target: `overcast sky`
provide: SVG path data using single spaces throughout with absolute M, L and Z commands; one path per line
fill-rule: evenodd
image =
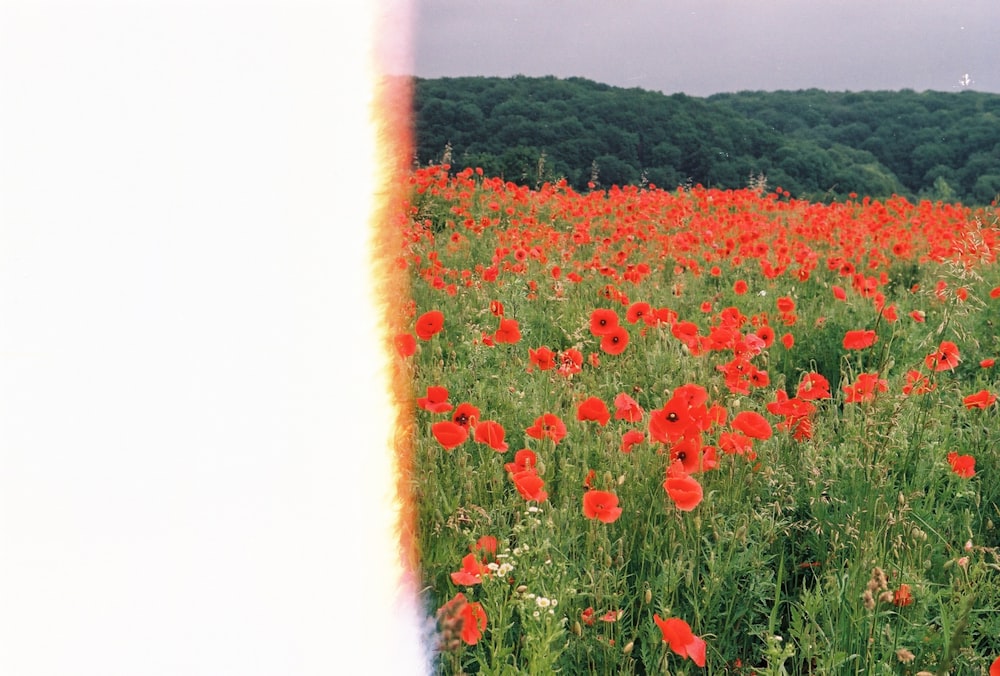
M 789 90 L 816 88 L 834 91 L 891 90 L 899 89 L 956 91 L 962 88 L 1000 93 L 1000 0 L 667 0 L 413 0 L 412 54 L 401 69 L 421 77 L 542 75 L 579 76 L 613 85 L 700 96 L 744 90 Z M 959 84 L 967 73 L 971 84 Z

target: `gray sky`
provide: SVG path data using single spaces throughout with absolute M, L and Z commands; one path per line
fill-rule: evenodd
M 819 88 L 832 91 L 891 90 L 903 89 L 957 91 L 965 73 L 973 81 L 965 88 L 1000 93 L 1000 0 L 759 0 L 753 3 L 740 0 L 415 0 L 411 10 L 413 24 L 411 61 L 400 69 L 421 77 L 542 75 L 579 76 L 613 85 L 700 96 L 733 91 Z

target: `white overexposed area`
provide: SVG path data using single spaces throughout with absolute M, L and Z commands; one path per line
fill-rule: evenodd
M 374 336 L 379 325 L 366 257 L 375 180 L 371 103 L 377 6 L 370 3 L 198 2 L 3 2 L 0 15 L 0 674 L 197 675 L 424 673 L 427 664 L 415 628 L 422 613 L 402 587 L 395 549 L 383 355 Z

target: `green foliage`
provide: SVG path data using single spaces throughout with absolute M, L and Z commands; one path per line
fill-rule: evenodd
M 851 193 L 885 199 L 894 194 L 987 205 L 1000 193 L 1000 96 L 977 92 L 831 92 L 812 90 L 721 94 L 705 98 L 612 87 L 580 78 L 518 78 L 470 77 L 415 80 L 413 111 L 419 162 L 438 163 L 447 143 L 454 147 L 453 168 L 482 167 L 490 174 L 530 186 L 538 185 L 535 167 L 542 152 L 552 168 L 552 179 L 565 178 L 574 189 L 585 189 L 595 160 L 601 167 L 601 186 L 635 184 L 644 175 L 653 184 L 669 189 L 686 184 L 733 189 L 745 187 L 748 175 L 762 173 L 795 196 L 822 201 L 844 198 Z
M 979 367 L 979 357 L 1000 354 L 990 289 L 1000 287 L 1000 272 L 984 244 L 997 242 L 996 226 L 967 211 L 951 222 L 952 208 L 879 203 L 823 205 L 777 201 L 771 194 L 637 190 L 574 192 L 561 186 L 529 192 L 468 175 L 460 186 L 447 183 L 412 195 L 408 238 L 415 310 L 444 309 L 446 326 L 413 356 L 413 395 L 424 396 L 428 386 L 447 385 L 451 403 L 472 402 L 485 420 L 502 421 L 510 448 L 502 453 L 470 440 L 446 452 L 430 433 L 432 424 L 449 416 L 417 409 L 414 465 L 422 582 L 435 609 L 459 591 L 484 607 L 490 621 L 479 642 L 440 656 L 440 673 L 524 674 L 914 674 L 920 670 L 982 675 L 1000 650 L 1000 412 L 961 406 L 964 395 L 1000 386 L 996 370 Z M 740 411 L 764 412 L 775 425 L 774 436 L 754 442 L 755 457 L 719 453 L 719 468 L 698 474 L 705 498 L 692 512 L 678 509 L 662 488 L 670 450 L 648 441 L 623 454 L 620 440 L 627 429 L 648 431 L 648 418 L 680 385 L 701 384 L 731 419 Z M 665 325 L 629 325 L 631 343 L 621 355 L 604 354 L 588 326 L 594 308 L 624 309 L 637 300 L 672 310 L 705 333 L 723 308 L 732 306 L 796 337 L 790 350 L 777 341 L 754 359 L 770 374 L 770 384 L 741 394 L 723 384 L 721 352 L 692 353 Z M 815 401 L 811 436 L 796 439 L 767 408 L 782 390 L 793 396 L 804 373 L 819 373 L 829 380 L 832 398 Z M 665 646 L 652 616 L 683 618 L 708 645 L 704 672 Z M 497 560 L 511 567 L 474 585 L 458 585 L 450 577 L 482 535 L 499 539 Z M 820 261 L 809 275 L 769 274 L 752 252 L 794 247 L 796 232 L 808 240 Z M 573 418 L 578 403 L 594 394 L 610 405 L 617 393 L 629 393 L 647 414 L 637 425 L 614 419 L 605 425 Z M 549 498 L 539 503 L 524 500 L 504 467 L 522 447 L 534 450 Z M 545 345 L 555 350 L 581 349 L 586 363 L 573 377 L 533 367 L 527 350 Z M 614 492 L 623 511 L 611 524 L 583 518 L 581 504 L 590 469 L 592 489 Z M 487 345 L 484 341 L 498 326 L 490 301 L 500 301 L 520 325 L 520 343 Z M 864 371 L 886 378 L 887 388 L 868 402 L 849 403 L 843 388 Z M 568 433 L 560 443 L 528 437 L 527 428 L 545 411 L 560 414 Z M 924 360 L 945 339 L 961 345 L 962 361 L 956 368 L 931 372 Z M 877 288 L 898 315 L 894 321 L 853 283 L 857 269 L 886 279 Z M 948 258 L 925 255 L 933 243 L 922 240 L 938 217 L 946 223 Z M 610 272 L 648 264 L 649 275 L 612 284 L 629 299 L 609 298 Z M 864 351 L 843 347 L 846 331 L 872 328 L 879 340 Z M 734 227 L 732 250 L 709 260 L 730 234 L 710 238 L 705 223 L 721 231 L 729 220 L 755 228 Z M 946 458 L 952 452 L 976 457 L 975 475 L 957 476 Z M 924 394 L 903 393 L 908 370 L 919 369 L 932 387 Z M 648 249 L 630 248 L 644 231 L 654 238 L 673 233 Z M 795 318 L 775 312 L 778 297 L 794 300 Z M 868 245 L 840 241 L 862 224 Z M 493 218 L 479 233 L 460 223 L 466 214 L 476 223 Z M 435 275 L 457 283 L 451 294 L 432 281 Z M 845 300 L 835 300 L 832 286 L 847 286 Z M 716 275 L 697 265 L 700 260 L 720 265 Z M 512 249 L 539 249 L 520 261 Z M 747 293 L 735 294 L 735 280 L 747 282 Z M 484 267 L 498 269 L 489 282 Z M 923 310 L 923 323 L 908 313 Z M 566 268 L 556 280 L 553 265 Z

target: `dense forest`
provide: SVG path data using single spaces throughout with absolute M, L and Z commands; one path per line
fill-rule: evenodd
M 730 189 L 765 184 L 770 188 L 781 187 L 797 197 L 828 201 L 854 193 L 880 198 L 896 194 L 910 198 L 988 204 L 1000 193 L 1000 95 L 977 92 L 893 91 L 837 92 L 814 90 L 720 94 L 704 98 L 614 87 L 580 78 L 470 77 L 413 80 L 416 163 L 450 163 L 454 168 L 482 167 L 486 173 L 528 185 L 564 178 L 575 188 L 648 183 L 670 189 L 686 184 Z

